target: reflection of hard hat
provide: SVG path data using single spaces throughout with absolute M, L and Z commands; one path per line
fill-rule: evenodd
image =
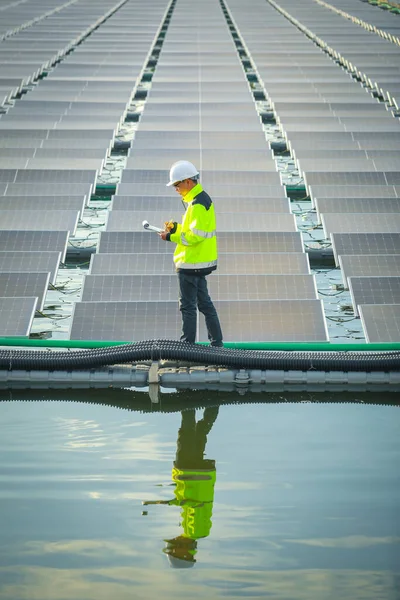
M 196 562 L 195 557 L 197 546 L 197 542 L 193 539 L 182 536 L 181 536 L 168 540 L 164 540 L 167 544 L 163 551 L 167 556 L 169 563 L 172 568 L 191 568 Z
M 172 568 L 190 568 L 194 566 L 195 562 L 195 561 L 188 560 L 180 558 L 178 558 L 169 554 L 167 554 L 167 556 L 169 563 Z
M 171 166 L 170 173 L 170 180 L 167 186 L 171 186 L 178 182 L 191 178 L 196 177 L 200 174 L 199 173 L 195 166 L 190 162 L 185 160 L 181 160 L 176 162 Z

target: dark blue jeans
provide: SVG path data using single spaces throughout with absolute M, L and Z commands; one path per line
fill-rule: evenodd
M 204 315 L 209 339 L 212 346 L 222 346 L 222 333 L 218 316 L 215 308 L 208 292 L 206 277 L 203 275 L 188 275 L 180 270 L 178 273 L 179 287 L 179 306 L 182 316 L 182 333 L 180 340 L 195 344 L 197 325 L 197 308 Z

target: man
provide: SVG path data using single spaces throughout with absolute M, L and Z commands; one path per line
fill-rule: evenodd
M 175 222 L 166 223 L 166 229 L 158 235 L 164 240 L 175 243 L 174 261 L 179 279 L 179 305 L 182 316 L 182 333 L 181 340 L 194 344 L 196 336 L 197 320 L 197 308 L 204 314 L 211 346 L 223 347 L 221 327 L 218 316 L 208 292 L 206 277 L 217 268 L 217 248 L 216 225 L 214 206 L 210 197 L 203 189 L 199 182 L 199 172 L 193 164 L 187 161 L 178 161 L 171 166 L 170 173 L 170 180 L 167 186 L 174 186 L 185 204 L 186 210 L 181 225 Z

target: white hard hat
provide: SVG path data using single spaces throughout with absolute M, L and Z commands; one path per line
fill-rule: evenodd
M 176 182 L 195 177 L 199 175 L 199 172 L 196 168 L 190 161 L 181 160 L 176 162 L 171 166 L 170 173 L 170 181 L 165 185 L 171 186 Z

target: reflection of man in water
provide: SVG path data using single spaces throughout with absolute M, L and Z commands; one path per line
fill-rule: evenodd
M 174 499 L 169 501 L 145 501 L 143 505 L 156 504 L 176 505 L 182 507 L 181 515 L 182 519 L 183 534 L 167 541 L 167 546 L 163 551 L 167 554 L 171 567 L 180 568 L 192 567 L 196 561 L 195 556 L 197 549 L 197 539 L 207 537 L 210 532 L 212 524 L 211 520 L 216 476 L 215 461 L 204 458 L 207 437 L 218 415 L 219 407 L 213 407 L 204 409 L 203 418 L 196 423 L 195 409 L 182 411 L 181 426 L 178 433 L 176 457 L 172 472 L 172 478 L 176 485 Z

